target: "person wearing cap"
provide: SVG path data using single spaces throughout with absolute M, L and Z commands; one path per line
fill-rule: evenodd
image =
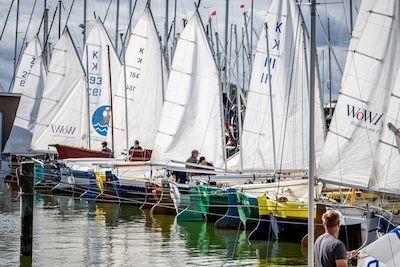
M 315 243 L 316 267 L 348 267 L 348 259 L 358 257 L 358 252 L 354 250 L 350 252 L 347 252 L 344 243 L 338 239 L 340 227 L 340 214 L 335 210 L 329 210 L 323 214 L 322 219 L 325 230 L 325 233 L 319 236 Z
M 108 145 L 106 141 L 103 141 L 102 144 L 102 151 L 101 149 L 102 152 L 111 153 L 112 152 L 111 149 L 110 149 L 106 146 Z

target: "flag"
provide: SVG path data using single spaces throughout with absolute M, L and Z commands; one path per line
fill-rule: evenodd
M 244 4 L 240 4 L 240 9 L 246 8 L 245 7 L 245 5 Z
M 217 14 L 216 10 L 215 10 L 211 12 L 210 16 L 216 16 Z

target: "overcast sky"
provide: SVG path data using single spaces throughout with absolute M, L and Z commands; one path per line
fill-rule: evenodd
M 319 24 L 327 25 L 327 17 L 330 17 L 332 42 L 336 54 L 343 70 L 349 38 L 349 0 L 320 0 L 317 9 L 319 17 L 317 24 L 317 42 L 320 58 L 320 71 L 323 80 L 327 81 L 327 44 Z M 34 8 L 35 0 L 20 0 L 20 11 L 18 27 L 18 55 L 24 43 L 29 42 L 38 31 L 43 12 L 44 0 L 37 0 Z M 0 41 L 0 82 L 7 89 L 12 78 L 14 62 L 14 49 L 16 22 L 16 0 L 8 20 L 3 37 Z M 88 30 L 94 21 L 94 14 L 102 18 L 112 40 L 115 40 L 116 10 L 116 0 L 87 0 L 88 4 L 87 16 Z M 225 7 L 225 0 L 202 0 L 199 10 L 204 22 L 206 21 L 210 13 L 216 9 L 217 16 L 213 17 L 213 22 L 222 39 L 224 35 Z M 83 41 L 82 29 L 78 26 L 83 22 L 83 0 L 75 0 L 68 23 L 69 28 L 79 52 L 82 53 Z M 244 27 L 243 11 L 250 11 L 251 0 L 230 0 L 229 9 L 229 23 L 237 24 L 241 37 L 241 28 Z M 264 18 L 271 0 L 254 0 L 254 29 L 257 34 L 261 31 Z M 194 13 L 194 0 L 177 0 L 177 32 L 182 30 L 182 18 L 188 18 Z M 165 7 L 166 0 L 151 0 L 151 7 L 160 34 L 164 37 Z M 129 0 L 120 0 L 120 15 L 119 32 L 125 33 L 128 24 L 129 10 Z M 0 27 L 3 29 L 12 0 L 0 0 Z M 333 63 L 333 85 L 335 96 L 339 88 L 341 77 L 337 65 Z M 67 15 L 74 0 L 62 0 L 62 29 L 65 24 Z M 138 0 L 132 21 L 133 27 L 144 9 L 146 0 Z M 58 38 L 58 12 L 49 37 L 49 41 L 53 46 Z M 47 5 L 49 9 L 49 18 L 50 24 L 59 0 L 47 0 Z M 172 24 L 174 8 L 174 0 L 170 0 L 169 21 Z M 355 4 L 354 13 L 355 20 L 361 0 L 352 0 Z M 306 21 L 309 21 L 308 6 L 302 6 Z M 28 29 L 28 23 L 33 9 L 34 11 L 31 22 Z M 325 103 L 327 100 L 326 85 L 324 89 Z M 253 48 L 257 43 L 256 35 L 254 35 Z M 322 60 L 322 50 L 325 50 L 325 61 Z M 42 41 L 43 35 L 42 30 L 39 34 Z M 108 6 L 110 6 L 106 19 L 105 17 Z M 245 5 L 244 9 L 239 8 L 241 4 Z M 136 0 L 131 0 L 133 5 Z

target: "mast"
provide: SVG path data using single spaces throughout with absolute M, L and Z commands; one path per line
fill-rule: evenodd
M 246 74 L 245 69 L 245 45 L 243 41 L 242 43 L 242 94 L 245 89 L 245 78 Z M 242 26 L 242 40 L 244 40 L 245 32 L 245 31 Z
M 169 10 L 169 0 L 166 0 L 165 16 L 164 31 L 164 54 L 167 67 L 169 65 L 168 54 L 168 28 Z
M 350 9 L 350 37 L 352 36 L 353 28 L 353 1 L 351 0 L 349 1 Z
M 254 0 L 251 1 L 251 6 L 250 23 L 250 45 L 248 49 L 249 49 L 249 75 L 251 75 L 252 71 L 252 58 L 253 36 L 253 24 L 254 18 Z
M 83 30 L 83 47 L 85 46 L 86 40 L 86 22 L 87 18 L 86 20 L 87 10 L 87 0 L 84 0 L 84 11 L 83 9 L 84 15 Z
M 216 30 L 215 35 L 217 42 L 216 40 L 217 58 L 218 68 L 220 87 L 221 87 L 220 94 L 220 101 L 221 121 L 221 132 L 223 156 L 225 170 L 227 170 L 226 150 L 225 130 L 224 108 L 223 101 L 223 84 L 221 80 L 221 58 L 219 48 L 218 36 L 218 32 Z
M 269 48 L 268 28 L 268 24 L 266 22 L 265 25 L 265 32 L 266 46 L 268 62 L 267 64 L 268 66 L 268 81 L 269 91 L 270 105 L 271 121 L 272 141 L 273 152 L 273 156 L 274 176 L 277 170 L 276 153 L 275 128 L 274 127 L 274 115 L 273 108 L 272 93 L 271 64 L 271 60 Z
M 129 4 L 128 19 L 128 36 L 132 35 L 131 34 L 131 22 L 130 24 L 131 19 L 132 5 L 132 0 L 129 0 Z
M 61 10 L 62 0 L 59 0 L 59 10 L 58 25 L 58 39 L 60 39 L 61 35 Z
M 17 0 L 16 7 L 16 21 L 15 34 L 15 38 L 14 55 L 14 77 L 15 77 L 17 69 L 17 55 L 18 37 L 18 33 L 19 15 L 19 0 Z
M 87 115 L 88 133 L 88 148 L 91 149 L 91 132 L 90 113 L 90 107 L 89 82 L 89 63 L 88 52 L 86 52 L 86 67 L 85 65 L 86 71 L 86 80 L 85 78 L 86 86 L 87 110 Z M 86 51 L 88 51 L 88 47 L 86 44 Z M 86 38 L 86 33 L 84 33 L 85 37 L 83 38 Z M 86 28 L 85 27 L 84 32 L 86 32 Z M 85 0 L 85 4 L 86 2 L 86 0 Z
M 43 60 L 46 67 L 48 64 L 47 46 L 47 41 L 48 23 L 48 13 L 49 9 L 47 7 L 47 2 L 48 1 L 44 0 L 44 19 L 43 24 L 43 45 L 44 43 L 43 51 L 43 55 L 44 53 Z
M 239 51 L 238 42 L 237 29 L 237 25 L 235 23 L 234 27 L 235 43 L 236 66 L 236 77 L 237 81 L 236 86 L 237 110 L 238 136 L 239 146 L 241 147 L 242 143 L 241 140 L 242 130 L 241 109 L 240 87 L 239 84 Z M 239 168 L 240 172 L 243 168 L 243 153 L 239 153 L 240 159 L 240 163 Z
M 311 40 L 310 57 L 310 72 L 309 76 L 310 78 L 309 103 L 309 145 L 308 150 L 309 158 L 309 163 L 308 174 L 309 178 L 308 189 L 308 266 L 310 267 L 314 266 L 314 218 L 313 214 L 314 206 L 314 174 L 315 160 L 314 137 L 314 121 L 315 85 L 315 63 L 316 41 L 316 0 L 311 0 L 310 10 L 311 18 L 311 35 L 310 42 Z
M 114 141 L 114 116 L 113 99 L 112 80 L 111 65 L 110 48 L 108 44 L 107 46 L 107 55 L 108 61 L 109 79 L 110 102 L 111 114 L 111 133 L 112 149 L 113 154 L 115 150 Z
M 328 82 L 329 88 L 329 118 L 333 117 L 332 116 L 333 111 L 332 106 L 332 71 L 331 56 L 332 50 L 331 52 L 331 47 L 329 44 L 328 50 L 328 66 L 329 84 Z M 330 19 L 329 16 L 327 20 L 328 22 L 328 42 L 331 43 L 330 26 Z
M 119 12 L 120 4 L 120 0 L 117 0 L 116 5 L 116 17 L 115 34 L 115 49 L 118 55 L 118 41 L 119 35 L 118 35 L 119 19 Z
M 228 32 L 229 14 L 229 0 L 226 0 L 225 13 L 225 29 L 224 48 L 225 64 L 224 79 L 224 83 L 223 92 L 226 92 L 227 88 L 228 81 L 227 73 L 229 68 L 228 67 Z M 218 43 L 218 38 L 217 41 Z
M 129 142 L 128 123 L 128 103 L 127 96 L 126 69 L 126 49 L 125 40 L 123 44 L 122 43 L 123 59 L 123 68 L 124 88 L 124 94 L 125 114 L 125 136 L 126 146 L 127 152 L 126 150 L 127 155 L 127 159 L 129 159 Z M 121 40 L 123 34 L 121 32 Z

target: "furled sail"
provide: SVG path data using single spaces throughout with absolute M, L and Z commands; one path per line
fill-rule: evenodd
M 100 19 L 97 18 L 87 38 L 84 50 L 83 59 L 83 66 L 86 70 L 89 98 L 90 139 L 90 143 L 91 149 L 100 150 L 102 141 L 107 141 L 109 145 L 117 155 L 125 148 L 119 141 L 114 143 L 115 147 L 111 147 L 113 143 L 112 140 L 112 111 L 115 107 L 111 107 L 111 102 L 112 91 L 117 89 L 119 81 L 121 66 L 117 55 L 110 39 Z M 111 84 L 110 81 L 110 74 L 111 76 Z
M 362 2 L 361 12 L 357 20 L 351 41 L 340 93 L 338 101 L 324 148 L 318 171 L 318 177 L 329 182 L 344 184 L 357 187 L 371 187 L 387 191 L 398 190 L 400 184 L 398 178 L 400 159 L 394 135 L 387 126 L 390 121 L 396 128 L 400 127 L 399 115 L 400 81 L 399 75 L 400 63 L 400 15 L 399 2 L 394 0 L 384 1 L 367 0 Z
M 133 145 L 135 140 L 139 140 L 142 147 L 150 149 L 153 148 L 156 135 L 160 120 L 163 103 L 163 91 L 166 87 L 166 82 L 168 78 L 165 63 L 162 57 L 159 36 L 154 22 L 150 10 L 146 8 L 136 25 L 130 37 L 128 45 L 125 52 L 126 84 L 123 75 L 121 76 L 120 85 L 115 97 L 117 103 L 115 111 L 116 117 L 116 128 L 125 130 L 126 126 L 125 118 L 128 119 L 128 125 L 129 147 Z M 125 89 L 127 97 L 127 114 L 125 117 Z M 125 141 L 120 143 L 127 147 L 124 134 L 120 139 Z
M 3 152 L 8 153 L 27 153 L 31 151 L 31 143 L 35 124 L 39 110 L 46 77 L 46 73 L 41 54 L 41 48 L 39 39 L 36 35 L 29 43 L 22 56 L 15 79 L 13 93 L 17 92 L 22 94 L 20 100 L 13 126 Z
M 302 170 L 308 168 L 308 114 L 310 105 L 309 100 L 309 73 L 308 58 L 310 43 L 302 26 L 302 22 L 298 7 L 295 1 L 287 0 L 276 0 L 271 3 L 265 22 L 268 27 L 268 48 L 266 37 L 266 30 L 264 26 L 260 36 L 255 57 L 246 110 L 246 116 L 243 127 L 242 145 L 241 150 L 244 170 Z M 319 84 L 316 78 L 316 103 L 311 103 L 315 108 L 315 146 L 316 160 L 318 161 L 323 147 L 325 127 L 323 116 Z M 269 82 L 271 82 L 272 96 L 270 94 Z M 274 148 L 273 136 L 275 140 L 275 155 Z M 271 113 L 271 100 L 273 109 Z M 276 162 L 274 167 L 274 157 Z
M 59 143 L 60 144 L 78 147 L 87 147 L 88 141 L 87 105 L 85 73 L 68 30 L 67 28 L 61 37 L 54 47 L 41 103 L 34 131 L 32 142 L 32 149 L 37 150 L 47 150 L 49 144 Z
M 221 123 L 220 93 L 218 72 L 198 14 L 194 14 L 187 24 L 179 38 L 175 52 L 167 88 L 160 124 L 151 161 L 163 163 L 173 160 L 186 160 L 193 149 L 199 150 L 208 160 L 213 162 L 215 166 L 221 166 L 223 162 L 222 136 Z

